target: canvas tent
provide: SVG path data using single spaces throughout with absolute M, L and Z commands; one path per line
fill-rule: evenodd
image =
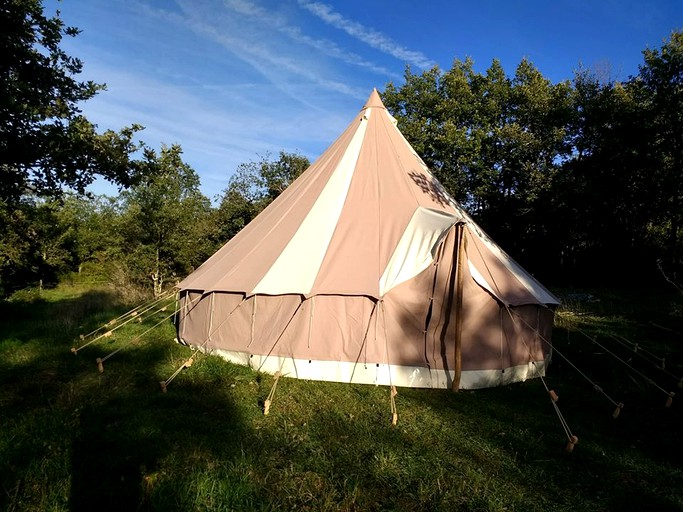
M 239 233 L 180 284 L 180 307 L 176 325 L 181 342 L 267 372 L 307 379 L 418 387 L 466 389 L 495 386 L 525 379 L 544 372 L 548 357 L 553 311 L 559 300 L 504 253 L 471 219 L 445 191 L 399 131 L 376 90 L 345 131 L 295 182 Z

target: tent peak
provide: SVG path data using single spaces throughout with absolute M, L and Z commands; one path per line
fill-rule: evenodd
M 370 96 L 366 102 L 362 110 L 369 108 L 385 108 L 380 96 L 376 88 L 374 88 Z

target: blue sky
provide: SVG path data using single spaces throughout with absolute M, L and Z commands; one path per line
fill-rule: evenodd
M 152 146 L 177 143 L 184 148 L 184 159 L 200 174 L 203 192 L 212 199 L 223 191 L 237 165 L 267 154 L 276 155 L 280 150 L 300 152 L 313 160 L 334 140 L 362 106 L 374 86 L 382 91 L 390 80 L 400 85 L 407 64 L 416 73 L 435 65 L 449 70 L 454 59 L 474 58 L 476 70 L 484 71 L 496 57 L 510 75 L 524 56 L 553 82 L 569 79 L 580 65 L 607 70 L 614 79 L 626 79 L 638 71 L 643 49 L 659 47 L 672 30 L 683 28 L 683 1 L 583 0 L 489 0 L 467 1 L 354 0 L 338 1 L 286 0 L 44 0 L 47 13 L 59 8 L 66 23 L 81 28 L 81 36 L 64 41 L 63 48 L 84 62 L 83 78 L 107 84 L 109 89 L 83 105 L 83 112 L 103 130 L 138 123 L 146 127 L 140 138 Z M 93 192 L 115 194 L 117 189 L 98 182 Z

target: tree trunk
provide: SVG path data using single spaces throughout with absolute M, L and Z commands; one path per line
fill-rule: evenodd
M 152 274 L 153 286 L 153 292 L 155 297 L 157 297 L 161 294 L 163 282 L 163 277 L 161 273 L 160 264 L 160 251 L 158 247 L 156 248 L 155 263 L 155 270 Z

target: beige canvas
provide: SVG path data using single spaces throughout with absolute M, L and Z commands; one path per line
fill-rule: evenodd
M 181 341 L 266 372 L 282 371 L 292 377 L 422 387 L 482 388 L 526 379 L 544 371 L 550 351 L 550 335 L 556 298 L 498 247 L 448 195 L 401 134 L 375 90 L 364 107 L 327 151 L 263 212 L 180 284 L 181 306 L 177 327 Z

